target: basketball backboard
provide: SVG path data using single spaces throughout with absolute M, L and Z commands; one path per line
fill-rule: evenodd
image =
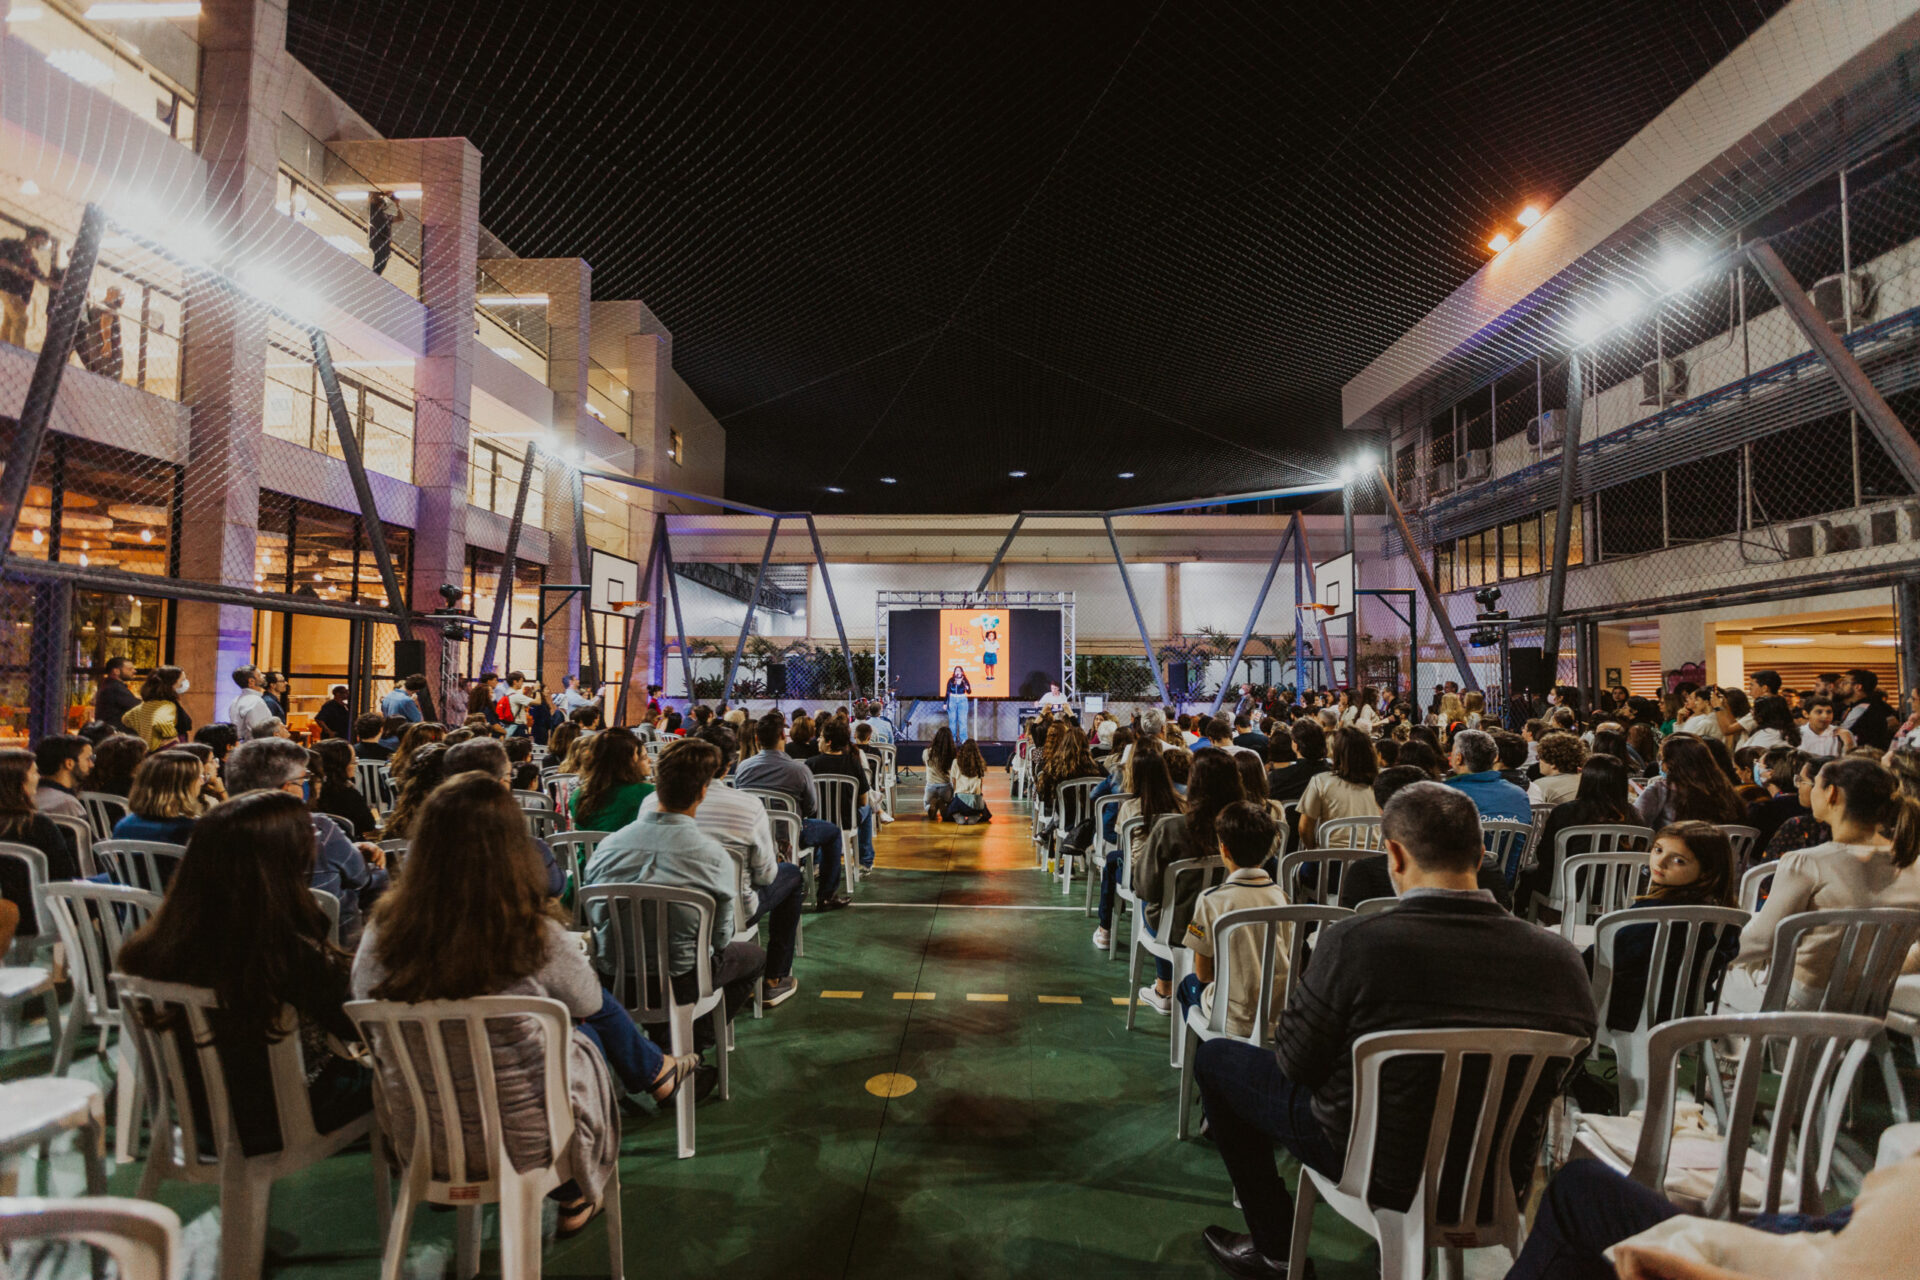
M 595 612 L 608 613 L 620 612 L 639 599 L 639 566 L 636 562 L 595 548 L 590 550 L 591 572 L 589 579 L 589 608 Z
M 1354 609 L 1354 595 L 1357 585 L 1354 555 L 1347 553 L 1315 567 L 1315 603 L 1328 607 L 1327 620 L 1339 619 L 1351 615 Z

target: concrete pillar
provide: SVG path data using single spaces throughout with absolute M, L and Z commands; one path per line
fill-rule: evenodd
M 667 454 L 671 399 L 668 384 L 671 368 L 671 336 L 662 332 L 637 332 L 625 336 L 625 380 L 633 395 L 630 403 L 633 475 L 651 482 L 667 482 L 672 465 Z M 665 498 L 648 490 L 630 490 L 630 528 L 628 556 L 641 565 L 643 573 L 652 551 L 654 516 L 666 508 Z M 630 678 L 630 700 L 645 697 L 645 687 L 657 665 L 655 638 L 658 630 L 650 619 Z M 656 610 L 671 610 L 664 591 L 652 607 Z
M 189 274 L 184 341 L 183 399 L 193 407 L 180 551 L 181 575 L 188 580 L 252 587 L 254 583 L 264 413 L 267 318 L 263 309 L 207 277 Z M 201 154 L 207 166 L 209 220 L 224 239 L 251 219 L 273 216 L 277 161 L 277 133 L 286 73 L 284 0 L 209 0 L 202 7 L 198 33 L 203 55 L 197 119 Z M 193 681 L 185 706 L 198 724 L 220 719 L 237 693 L 230 672 L 252 661 L 253 612 L 246 607 L 183 603 L 176 607 L 174 658 Z

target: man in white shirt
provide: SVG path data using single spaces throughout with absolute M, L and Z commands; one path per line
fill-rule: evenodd
M 1682 684 L 1679 689 L 1683 696 L 1686 718 L 1680 726 L 1680 731 L 1704 738 L 1720 738 L 1724 737 L 1712 705 L 1713 690 L 1700 688 L 1689 684 Z
M 270 722 L 275 719 L 263 696 L 264 682 L 258 669 L 251 665 L 238 668 L 232 673 L 232 680 L 243 691 L 230 708 L 229 714 L 240 741 L 247 741 L 257 736 L 271 736 L 267 731 Z
M 1801 748 L 1809 754 L 1822 759 L 1838 757 L 1853 746 L 1853 738 L 1847 731 L 1834 725 L 1834 708 L 1831 698 L 1820 697 L 1812 700 L 1807 707 L 1807 723 L 1800 728 Z
M 571 715 L 573 711 L 593 705 L 594 699 L 588 695 L 574 676 L 563 676 L 561 690 L 554 696 L 553 703 L 555 710 L 563 719 Z
M 1057 712 L 1065 710 L 1071 707 L 1069 701 L 1062 691 L 1061 682 L 1055 681 L 1050 683 L 1050 691 L 1039 699 L 1038 706 L 1053 709 Z
M 870 727 L 873 741 L 883 744 L 893 744 L 895 740 L 895 730 L 891 722 L 883 717 L 881 703 L 861 701 L 855 705 L 855 727 L 865 725 Z

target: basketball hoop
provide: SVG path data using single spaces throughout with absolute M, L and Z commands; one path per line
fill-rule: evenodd
M 627 601 L 615 600 L 609 602 L 613 607 L 613 612 L 619 615 L 631 618 L 638 617 L 651 603 L 644 601 Z
M 1318 611 L 1329 616 L 1333 614 L 1337 611 L 1337 606 L 1330 604 L 1324 604 L 1315 602 L 1305 604 L 1305 608 Z

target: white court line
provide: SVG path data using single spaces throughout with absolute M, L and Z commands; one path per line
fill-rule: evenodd
M 861 908 L 934 908 L 950 910 L 963 909 L 1023 911 L 1064 911 L 1083 912 L 1084 908 L 1080 906 L 1032 906 L 985 904 L 900 903 L 874 902 L 856 902 L 850 906 Z

